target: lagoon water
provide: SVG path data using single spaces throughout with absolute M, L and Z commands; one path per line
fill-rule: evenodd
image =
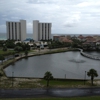
M 99 60 L 95 60 L 87 58 L 81 55 L 80 52 L 76 51 L 72 51 L 68 52 L 60 53 L 44 55 L 38 56 L 30 57 L 27 59 L 23 59 L 16 62 L 15 63 L 14 65 L 11 65 L 4 69 L 5 72 L 8 77 L 12 77 L 12 72 L 14 72 L 13 77 L 30 77 L 39 78 L 43 78 L 44 74 L 46 71 L 50 71 L 53 74 L 54 78 L 58 78 L 75 79 L 84 79 L 85 75 L 85 71 L 89 71 L 89 69 L 93 68 L 97 70 L 99 77 L 98 75 L 97 79 L 100 79 L 100 62 Z M 91 79 L 87 76 L 86 74 L 86 79 Z M 96 53 L 97 56 L 100 53 Z

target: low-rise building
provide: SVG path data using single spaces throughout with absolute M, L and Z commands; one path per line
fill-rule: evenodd
M 74 42 L 66 37 L 60 37 L 59 40 L 61 42 L 71 43 Z
M 86 38 L 84 37 L 85 36 L 79 35 L 77 39 L 80 41 L 82 41 L 82 42 L 86 41 Z

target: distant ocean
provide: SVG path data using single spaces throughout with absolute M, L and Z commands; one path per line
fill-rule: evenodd
M 0 33 L 0 40 L 6 40 L 7 38 L 7 37 L 6 33 Z M 33 34 L 27 34 L 27 38 L 32 38 L 33 36 Z
M 6 33 L 0 33 L 0 40 L 6 40 L 7 38 Z M 64 33 L 61 34 L 53 33 L 51 37 L 52 39 L 54 35 L 68 35 L 75 36 L 73 35 L 78 36 L 79 36 L 80 34 L 62 34 Z M 100 34 L 81 34 L 81 35 L 86 36 L 88 36 L 99 35 L 100 37 Z M 30 34 L 28 33 L 26 38 L 33 38 L 33 34 Z

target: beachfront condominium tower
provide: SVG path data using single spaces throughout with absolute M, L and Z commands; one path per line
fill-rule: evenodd
M 44 40 L 48 40 L 51 39 L 51 23 L 41 23 L 37 20 L 34 20 L 33 23 L 33 39 L 36 41 Z
M 21 40 L 22 41 L 26 39 L 26 20 L 20 20 L 20 22 L 15 22 L 7 21 L 6 24 L 7 35 L 7 39 L 12 40 L 12 39 L 15 40 Z

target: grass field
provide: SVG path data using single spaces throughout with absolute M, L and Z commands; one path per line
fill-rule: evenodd
M 43 79 L 35 79 L 21 78 L 13 78 L 13 81 L 12 80 L 12 78 L 11 78 L 3 77 L 5 78 L 1 78 L 0 87 L 1 88 L 8 89 L 8 88 L 18 88 L 22 89 L 23 87 L 23 89 L 28 88 L 45 88 L 46 86 L 46 81 Z M 71 88 L 75 88 L 73 87 L 77 88 L 76 87 L 78 88 L 83 87 L 89 87 L 92 85 L 87 81 L 85 85 L 84 86 L 84 81 L 70 80 L 51 80 L 49 86 L 51 88 L 68 88 L 66 87 Z M 13 83 L 13 87 L 12 87 L 12 81 Z
M 95 96 L 93 97 L 79 97 L 67 98 L 18 98 L 6 99 L 0 99 L 1 100 L 100 100 L 100 96 Z
M 12 54 L 14 51 L 15 50 L 11 50 L 3 51 L 1 48 L 0 50 L 0 55 L 4 55 L 4 56 Z
M 51 87 L 71 87 L 84 86 L 84 81 L 78 80 L 69 80 L 65 79 L 67 80 L 50 80 L 49 84 L 50 86 Z M 40 83 L 41 84 L 45 86 L 46 86 L 46 80 L 41 80 Z M 90 86 L 91 85 L 87 80 L 85 83 L 85 86 Z

